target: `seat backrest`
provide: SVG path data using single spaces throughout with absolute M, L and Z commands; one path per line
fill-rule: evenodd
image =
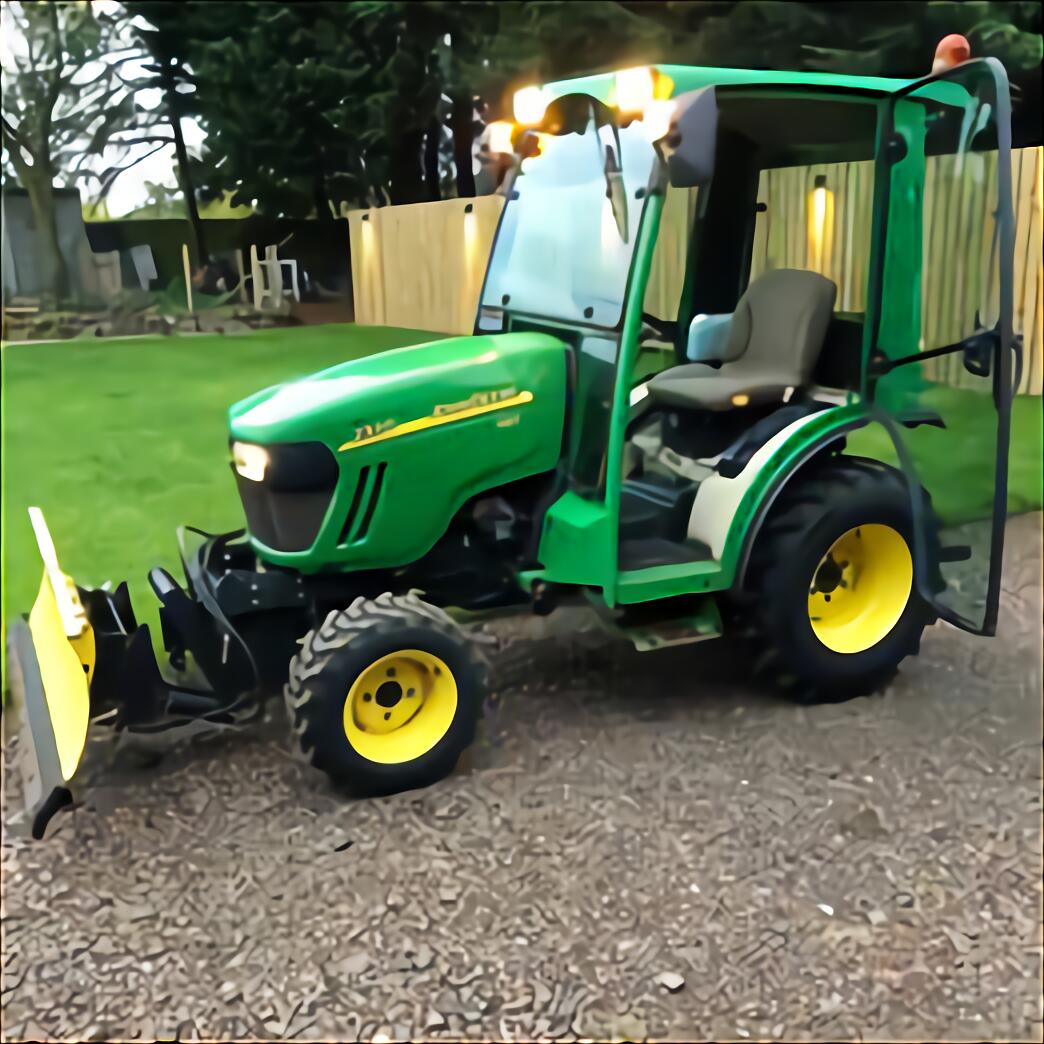
M 797 384 L 809 377 L 822 347 L 835 302 L 837 289 L 833 281 L 815 272 L 792 269 L 775 269 L 767 272 L 750 284 L 738 303 L 731 323 L 725 362 L 744 360 L 744 370 L 753 364 L 794 375 Z

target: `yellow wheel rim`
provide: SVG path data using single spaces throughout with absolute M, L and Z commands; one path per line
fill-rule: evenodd
M 899 621 L 909 600 L 913 582 L 913 565 L 910 550 L 904 537 L 892 527 L 881 524 L 870 524 L 851 529 L 838 538 L 820 561 L 813 577 L 808 598 L 808 611 L 813 631 L 822 644 L 836 653 L 850 654 L 865 651 L 884 639 Z
M 377 660 L 361 673 L 351 687 L 344 702 L 343 723 L 346 737 L 355 751 L 370 761 L 386 764 L 399 764 L 417 759 L 433 748 L 447 732 L 453 720 L 457 705 L 457 686 L 453 674 L 441 659 L 425 651 L 409 649 L 391 653 Z

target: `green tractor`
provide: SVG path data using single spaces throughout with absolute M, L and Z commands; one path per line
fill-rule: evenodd
M 484 659 L 459 618 L 509 610 L 542 614 L 573 602 L 593 607 L 607 627 L 644 650 L 738 631 L 756 634 L 795 696 L 832 699 L 873 690 L 918 648 L 923 629 L 936 618 L 981 635 L 995 632 L 1004 523 L 1010 401 L 1021 348 L 1011 334 L 1012 232 L 1009 93 L 1004 68 L 991 59 L 959 62 L 921 81 L 667 65 L 592 76 L 519 91 L 513 137 L 522 159 L 510 178 L 473 332 L 359 359 L 253 395 L 229 410 L 231 466 L 245 512 L 246 530 L 218 535 L 179 529 L 184 584 L 159 567 L 151 572 L 169 665 L 161 672 L 147 626 L 137 625 L 124 583 L 113 590 L 79 588 L 61 569 L 41 512 L 30 509 L 46 571 L 32 613 L 11 628 L 11 680 L 24 705 L 22 742 L 35 835 L 71 797 L 89 725 L 138 734 L 244 720 L 268 693 L 283 691 L 293 741 L 305 759 L 337 782 L 369 795 L 425 786 L 448 774 L 474 737 L 488 689 Z M 853 289 L 799 264 L 755 271 L 754 248 L 776 214 L 759 202 L 759 186 L 775 171 L 823 165 L 874 179 L 862 236 L 856 213 L 836 218 Z M 672 315 L 649 312 L 646 300 L 666 203 L 681 194 L 686 227 Z M 941 235 L 958 284 L 944 286 L 956 333 L 946 344 L 925 339 L 925 316 L 940 283 L 924 268 Z M 986 227 L 941 226 L 927 202 L 946 190 L 949 199 L 988 198 Z M 964 454 L 983 509 L 969 517 L 948 512 L 953 454 Z M 813 224 L 827 209 L 821 198 L 808 203 Z

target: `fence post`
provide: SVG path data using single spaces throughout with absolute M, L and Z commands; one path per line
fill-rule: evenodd
M 188 244 L 183 244 L 182 249 L 182 258 L 185 283 L 187 307 L 190 315 L 194 314 L 193 309 L 193 303 L 190 260 Z

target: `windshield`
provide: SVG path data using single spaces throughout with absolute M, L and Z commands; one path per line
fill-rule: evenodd
M 638 120 L 619 130 L 619 148 L 608 124 L 596 129 L 593 120 L 584 133 L 541 136 L 541 154 L 525 159 L 500 224 L 488 270 L 481 308 L 610 328 L 619 323 L 645 196 L 656 154 L 644 125 Z M 607 194 L 606 147 L 622 169 L 621 214 L 615 215 Z

